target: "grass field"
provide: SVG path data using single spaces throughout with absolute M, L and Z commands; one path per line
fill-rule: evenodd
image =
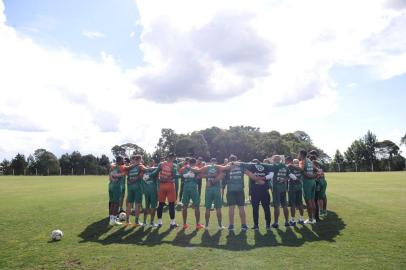
M 233 234 L 226 231 L 215 231 L 215 215 L 212 211 L 213 226 L 209 231 L 179 230 L 168 231 L 168 214 L 164 212 L 164 227 L 159 230 L 139 228 L 107 227 L 107 177 L 86 176 L 80 177 L 0 177 L 0 269 L 282 269 L 406 269 L 406 172 L 391 173 L 355 173 L 327 174 L 329 215 L 324 221 L 312 226 L 274 229 L 268 233 L 262 226 L 259 232 L 249 231 L 243 234 L 238 230 Z M 56 228 L 62 229 L 65 235 L 61 242 L 50 242 L 49 233 Z M 252 226 L 252 212 L 250 204 L 246 207 L 248 222 Z M 223 208 L 223 220 L 228 221 L 227 210 Z M 177 222 L 181 225 L 181 212 L 177 211 Z M 194 225 L 192 211 L 189 218 Z M 263 216 L 261 212 L 261 220 L 263 226 Z M 241 226 L 237 220 L 237 229 Z

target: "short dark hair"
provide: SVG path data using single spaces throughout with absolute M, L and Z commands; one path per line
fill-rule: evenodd
M 293 161 L 293 158 L 291 156 L 287 156 L 285 159 L 285 161 Z
M 237 161 L 237 156 L 233 154 L 232 153 L 229 157 L 229 160 L 232 161 Z
M 315 150 L 312 150 L 308 153 L 311 155 L 318 156 L 318 151 L 314 149 Z
M 116 162 L 120 162 L 123 161 L 123 157 L 121 156 L 117 156 L 116 158 Z
M 301 156 L 306 157 L 307 155 L 307 151 L 305 150 L 300 150 L 299 153 Z
M 318 158 L 314 155 L 312 155 L 308 158 L 312 161 L 318 160 L 316 159 Z

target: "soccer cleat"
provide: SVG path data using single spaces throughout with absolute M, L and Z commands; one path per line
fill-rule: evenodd
M 159 225 L 152 222 L 151 221 L 149 225 L 151 226 L 149 227 L 155 228 Z
M 223 230 L 227 228 L 224 226 L 218 226 L 218 230 Z
M 228 227 L 229 232 L 230 231 L 234 230 L 234 225 L 232 224 L 231 223 Z
M 304 225 L 304 220 L 303 219 L 299 219 L 298 224 L 303 225 Z
M 279 224 L 277 223 L 273 223 L 271 226 L 274 228 L 278 228 L 279 226 Z
M 184 231 L 185 230 L 189 228 L 189 225 L 188 224 L 184 224 L 183 227 Z
M 157 227 L 158 229 L 162 227 L 162 224 L 157 224 Z
M 286 226 L 284 227 L 290 227 L 290 223 L 286 221 L 285 221 L 284 225 Z
M 247 225 L 245 224 L 244 223 L 241 227 L 241 231 L 245 232 L 246 231 L 249 229 Z
M 269 224 L 267 227 L 266 225 L 266 230 L 269 231 L 271 230 L 271 226 Z
M 256 231 L 260 230 L 259 229 L 258 225 L 254 225 L 251 229 Z
M 140 222 L 136 222 L 135 224 L 137 227 L 140 226 L 144 226 L 144 223 Z
M 290 220 L 292 221 L 289 221 L 289 225 L 292 226 L 296 226 L 296 222 L 294 220 Z
M 317 223 L 316 219 L 312 219 L 310 224 L 316 224 Z
M 114 220 L 113 223 L 113 225 L 122 225 L 122 223 L 117 220 Z
M 203 229 L 205 228 L 203 224 L 197 224 L 196 226 L 196 230 Z
M 174 229 L 178 227 L 178 225 L 176 224 L 171 224 L 170 227 L 170 229 Z

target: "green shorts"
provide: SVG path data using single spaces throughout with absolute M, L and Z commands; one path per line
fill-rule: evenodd
M 182 199 L 182 204 L 187 206 L 187 204 L 188 206 L 191 199 L 193 203 L 193 206 L 198 207 L 200 204 L 200 198 L 197 187 L 193 189 L 185 189 L 183 190 Z
M 145 208 L 149 209 L 150 208 L 156 208 L 157 206 L 158 200 L 157 196 L 157 192 L 156 190 L 154 191 L 146 191 L 144 192 L 145 200 Z
M 239 206 L 244 206 L 245 204 L 245 196 L 244 191 L 228 191 L 226 195 L 227 200 L 227 204 L 230 206 L 236 205 Z
M 302 189 L 295 191 L 290 191 L 288 192 L 288 196 L 289 206 L 292 207 L 301 206 L 303 205 L 302 194 Z
M 206 209 L 211 209 L 212 204 L 214 203 L 214 208 L 218 209 L 222 207 L 222 204 L 221 193 L 220 189 L 216 187 L 211 187 L 213 188 L 206 188 L 205 195 L 205 205 Z
M 287 205 L 286 191 L 280 192 L 275 189 L 274 191 L 273 189 L 272 196 L 273 206 L 276 207 L 286 207 Z
M 131 203 L 141 204 L 142 202 L 142 197 L 143 193 L 142 186 L 138 183 L 134 183 L 132 184 L 128 184 L 127 187 L 127 203 Z
M 321 180 L 321 185 L 322 183 L 319 194 L 319 199 L 324 199 L 326 196 L 327 181 L 325 180 Z
M 109 201 L 115 203 L 119 203 L 121 196 L 121 186 L 119 182 L 116 182 L 110 181 L 108 186 L 109 196 Z
M 303 196 L 306 201 L 309 200 L 314 200 L 315 198 L 316 184 L 315 180 L 306 180 L 306 178 L 303 182 Z

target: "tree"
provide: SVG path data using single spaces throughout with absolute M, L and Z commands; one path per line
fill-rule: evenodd
M 398 146 L 396 144 L 389 140 L 385 140 L 381 142 L 378 142 L 377 145 L 377 153 L 379 158 L 384 160 L 388 160 L 387 164 L 388 166 L 388 170 L 391 171 L 391 166 L 393 159 L 393 157 L 398 155 L 400 150 Z
M 364 159 L 365 161 L 364 154 L 365 150 L 365 145 L 362 140 L 355 140 L 351 145 L 345 152 L 344 154 L 347 161 L 348 162 L 355 165 L 355 171 L 358 171 L 361 164 Z
M 37 173 L 37 171 L 34 156 L 30 154 L 27 159 L 27 170 L 26 174 L 32 175 L 36 175 Z
M 12 160 L 10 165 L 13 170 L 15 175 L 23 175 L 25 174 L 25 170 L 27 166 L 27 163 L 23 154 L 18 153 Z
M 73 151 L 70 156 L 71 171 L 73 168 L 73 174 L 78 175 L 82 174 L 83 173 L 82 160 L 82 156 L 80 152 L 78 151 Z
M 374 171 L 374 163 L 376 159 L 376 153 L 377 139 L 375 134 L 368 130 L 367 134 L 363 136 L 363 141 L 365 145 L 365 149 L 364 156 L 368 163 L 369 161 L 371 171 Z
M 52 153 L 44 149 L 36 149 L 34 153 L 35 162 L 35 166 L 38 171 L 39 174 L 44 175 L 59 174 L 59 162 L 55 155 Z
M 107 156 L 103 154 L 99 159 L 98 157 L 98 173 L 103 175 L 108 173 L 110 165 L 110 161 L 108 157 Z
M 401 144 L 406 145 L 406 133 L 401 139 L 401 143 L 399 144 L 403 145 Z
M 115 158 L 119 156 L 126 156 L 126 149 L 118 145 L 116 145 L 112 147 L 111 151 L 113 155 Z
M 64 153 L 59 160 L 59 162 L 61 170 L 61 174 L 66 175 L 71 174 L 72 167 L 73 167 L 71 163 L 71 157 L 69 153 Z
M 5 159 L 0 163 L 0 167 L 2 171 L 2 172 L 4 175 L 8 175 L 12 174 L 12 170 L 10 161 L 9 161 Z
M 81 173 L 86 174 L 95 175 L 98 173 L 97 170 L 98 165 L 97 163 L 97 159 L 94 155 L 90 154 L 82 156 L 82 157 L 80 161 L 81 166 L 79 167 L 83 168 Z
M 338 167 L 338 171 L 341 172 L 341 165 L 339 164 L 343 164 L 344 160 L 344 158 L 340 151 L 337 149 L 333 158 L 334 163 L 336 163 Z
M 163 128 L 165 129 L 161 129 L 161 136 L 156 146 L 156 149 L 152 156 L 155 161 L 159 161 L 161 158 L 166 157 L 170 152 L 174 153 L 175 151 L 176 142 L 178 138 L 178 135 L 172 129 L 168 128 Z
M 187 156 L 198 157 L 200 156 L 206 159 L 210 156 L 209 155 L 208 145 L 205 139 L 202 134 L 195 132 L 190 135 L 179 135 L 175 145 L 175 151 L 176 155 L 185 157 Z

